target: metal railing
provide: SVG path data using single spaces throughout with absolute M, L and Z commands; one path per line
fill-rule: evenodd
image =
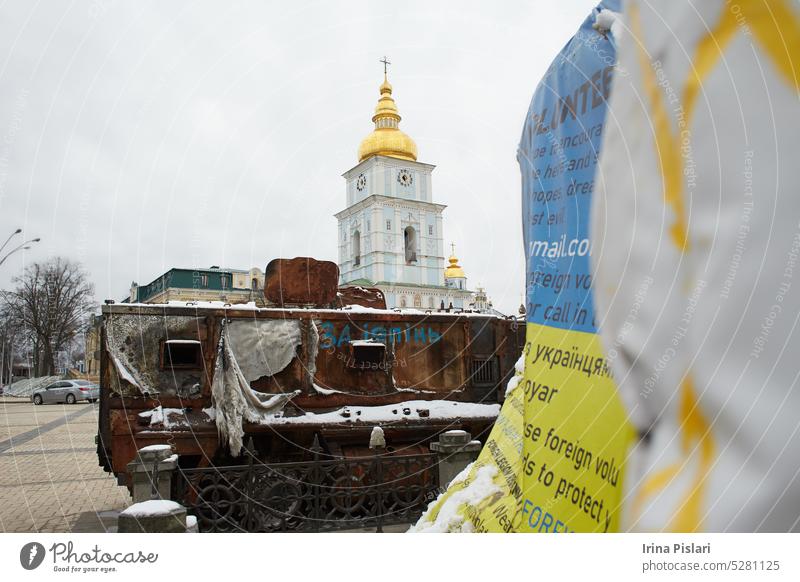
M 186 506 L 190 514 L 196 515 L 200 532 L 273 532 L 328 531 L 373 528 L 380 532 L 385 525 L 415 522 L 438 490 L 437 454 L 389 455 L 380 448 L 371 456 L 352 458 L 323 458 L 321 450 L 316 444 L 312 449 L 313 457 L 310 461 L 265 464 L 257 461 L 249 446 L 248 464 L 231 466 L 188 469 L 179 469 L 177 473 L 175 499 Z

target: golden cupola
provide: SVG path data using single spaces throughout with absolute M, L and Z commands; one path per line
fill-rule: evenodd
M 373 156 L 382 155 L 406 160 L 417 161 L 417 147 L 414 141 L 406 134 L 399 130 L 400 115 L 392 95 L 392 87 L 385 74 L 384 81 L 380 86 L 380 96 L 372 119 L 376 128 L 366 137 L 361 142 L 358 152 L 358 161 L 361 162 Z
M 446 279 L 451 278 L 467 278 L 463 269 L 458 263 L 459 259 L 455 256 L 453 248 L 453 253 L 448 260 L 450 264 L 445 268 L 444 275 Z

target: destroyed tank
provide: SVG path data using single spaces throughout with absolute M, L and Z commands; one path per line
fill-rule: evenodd
M 245 463 L 245 456 L 255 456 L 262 462 L 286 462 L 306 459 L 313 444 L 332 458 L 364 455 L 373 427 L 382 427 L 390 455 L 427 453 L 429 443 L 445 430 L 464 429 L 483 441 L 497 416 L 504 391 L 524 344 L 524 329 L 516 318 L 459 310 L 387 310 L 381 290 L 337 286 L 338 268 L 332 263 L 302 258 L 272 261 L 266 271 L 263 307 L 254 304 L 234 305 L 220 303 L 108 304 L 102 306 L 100 363 L 99 464 L 131 488 L 127 466 L 144 446 L 170 444 L 184 469 Z

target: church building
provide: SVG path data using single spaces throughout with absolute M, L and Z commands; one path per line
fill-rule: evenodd
M 417 147 L 413 139 L 399 129 L 400 116 L 385 72 L 384 81 L 380 86 L 380 96 L 373 116 L 374 130 L 361 142 L 358 152 L 358 164 L 343 174 L 346 181 L 346 208 L 335 215 L 338 220 L 340 286 L 377 287 L 383 291 L 389 308 L 439 309 L 452 307 L 470 309 L 475 296 L 467 287 L 466 275 L 453 251 L 445 267 L 443 228 L 443 212 L 446 206 L 433 201 L 432 174 L 435 166 L 417 161 Z

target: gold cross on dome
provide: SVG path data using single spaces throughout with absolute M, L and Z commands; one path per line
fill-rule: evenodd
M 387 72 L 387 66 L 391 64 L 391 63 L 386 56 L 384 56 L 378 61 L 384 64 L 384 73 L 386 76 Z

